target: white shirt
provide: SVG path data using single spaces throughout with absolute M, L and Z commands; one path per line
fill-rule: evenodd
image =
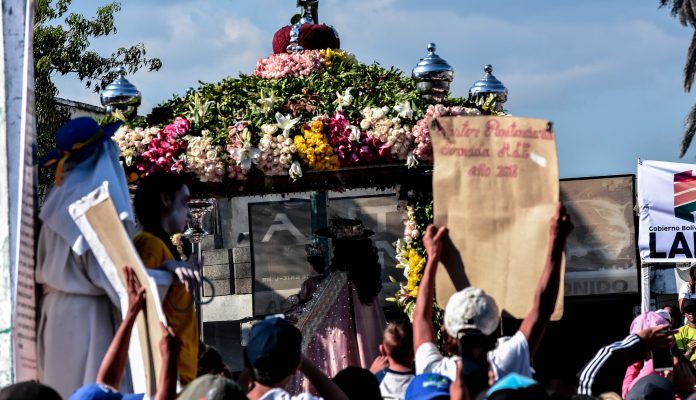
M 530 364 L 529 346 L 526 338 L 521 331 L 517 331 L 512 337 L 498 339 L 498 345 L 495 349 L 488 352 L 488 359 L 491 370 L 494 372 L 496 381 L 510 373 L 515 372 L 525 376 L 532 377 L 533 371 Z M 459 356 L 447 357 L 443 357 L 440 353 L 435 344 L 429 342 L 421 345 L 417 350 L 415 355 L 416 375 L 429 372 L 443 375 L 454 381 L 457 376 L 457 361 L 461 360 Z
M 380 382 L 380 390 L 383 400 L 401 400 L 405 399 L 406 390 L 411 381 L 414 377 L 413 371 L 407 372 L 399 372 L 386 369 L 377 374 L 378 379 Z
M 678 299 L 696 299 L 696 293 L 691 293 L 689 287 L 689 282 L 684 282 L 680 288 L 678 295 Z
M 313 396 L 308 393 L 301 393 L 297 396 L 293 396 L 284 390 L 280 388 L 274 388 L 263 395 L 259 400 L 323 400 L 322 398 Z

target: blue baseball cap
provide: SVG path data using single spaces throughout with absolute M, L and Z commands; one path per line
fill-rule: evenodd
M 142 400 L 145 396 L 142 394 L 137 394 L 125 395 L 106 385 L 97 384 L 95 383 L 86 385 L 78 389 L 70 396 L 68 400 Z
M 299 359 L 301 355 L 301 351 L 302 335 L 298 328 L 283 318 L 277 317 L 273 317 L 262 321 L 253 326 L 251 332 L 249 340 L 246 347 L 246 353 L 247 359 L 251 366 L 255 366 L 264 360 L 275 360 L 278 362 L 290 359 Z
M 429 400 L 442 397 L 449 398 L 450 394 L 450 390 L 451 380 L 443 375 L 432 373 L 426 373 L 424 374 L 416 375 L 412 380 L 406 390 L 405 398 L 411 400 Z
M 547 399 L 548 395 L 542 385 L 532 378 L 514 372 L 508 374 L 504 377 L 496 382 L 487 392 L 487 399 L 492 400 L 521 399 Z

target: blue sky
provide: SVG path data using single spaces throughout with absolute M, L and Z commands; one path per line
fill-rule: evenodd
M 409 72 L 426 53 L 427 42 L 436 42 L 439 54 L 456 69 L 452 92 L 463 96 L 474 81 L 481 77 L 483 64 L 493 64 L 495 74 L 510 90 L 507 107 L 513 115 L 544 118 L 554 121 L 557 135 L 561 177 L 575 177 L 635 173 L 636 158 L 676 161 L 685 114 L 696 101 L 696 94 L 685 94 L 681 87 L 683 62 L 692 32 L 670 16 L 667 9 L 658 9 L 658 0 L 506 1 L 477 2 L 461 0 L 320 0 L 320 21 L 335 26 L 341 36 L 342 48 L 355 54 L 362 62 L 393 66 Z M 272 34 L 296 12 L 294 0 L 122 0 L 123 9 L 117 16 L 118 34 L 93 42 L 93 49 L 102 52 L 143 41 L 150 55 L 159 57 L 165 66 L 158 72 L 141 72 L 128 77 L 144 94 L 142 114 L 175 93 L 180 94 L 199 81 L 214 82 L 232 74 L 251 73 L 258 58 L 270 55 Z M 99 97 L 70 76 L 58 79 L 59 96 L 98 105 Z M 73 0 L 73 10 L 92 16 L 98 3 L 93 0 Z M 696 162 L 696 146 L 685 157 L 683 162 Z

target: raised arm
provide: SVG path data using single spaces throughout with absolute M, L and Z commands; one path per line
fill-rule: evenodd
M 166 327 L 160 322 L 162 336 L 159 345 L 161 356 L 161 368 L 160 375 L 158 380 L 157 389 L 155 400 L 162 400 L 175 399 L 177 395 L 176 391 L 178 374 L 177 365 L 182 343 L 170 327 Z
M 647 328 L 634 335 L 630 335 L 623 340 L 615 342 L 600 349 L 590 361 L 585 366 L 579 374 L 578 395 L 597 395 L 607 392 L 621 392 L 622 378 L 628 366 L 633 363 L 643 359 L 646 351 L 658 348 L 671 348 L 674 344 L 673 332 L 667 330 L 670 325 L 661 325 Z
M 541 341 L 546 327 L 555 308 L 560 285 L 562 260 L 567 238 L 572 230 L 573 225 L 563 204 L 558 202 L 554 215 L 550 221 L 548 250 L 544 269 L 537 284 L 533 306 L 526 316 L 521 325 L 520 330 L 525 336 L 529 344 L 530 355 L 532 358 Z
M 446 227 L 437 227 L 431 224 L 427 229 L 423 239 L 423 243 L 427 253 L 427 262 L 420 285 L 413 314 L 413 332 L 414 354 L 422 344 L 430 342 L 435 342 L 435 335 L 432 316 L 435 293 L 435 277 L 438 265 L 440 261 L 442 253 L 444 241 L 448 235 L 448 231 Z
M 347 395 L 335 383 L 310 361 L 302 355 L 302 357 L 299 370 L 306 376 L 310 383 L 314 386 L 321 397 L 328 400 L 348 400 Z
M 131 334 L 134 325 L 138 314 L 144 307 L 145 303 L 145 288 L 141 288 L 138 282 L 134 272 L 131 268 L 127 266 L 123 268 L 125 274 L 127 286 L 129 304 L 127 313 L 111 343 L 105 356 L 100 366 L 97 377 L 97 383 L 107 385 L 115 389 L 120 387 L 128 358 L 128 352 Z

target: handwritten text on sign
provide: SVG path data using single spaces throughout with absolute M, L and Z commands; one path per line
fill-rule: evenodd
M 453 157 L 478 158 L 489 158 L 493 157 L 513 159 L 530 159 L 539 164 L 545 164 L 546 159 L 533 152 L 533 145 L 529 140 L 536 139 L 554 142 L 554 134 L 544 126 L 537 128 L 520 126 L 514 122 L 506 125 L 499 120 L 490 120 L 482 127 L 475 127 L 470 125 L 469 121 L 462 121 L 461 126 L 453 127 L 450 138 L 468 138 L 472 139 L 501 138 L 509 140 L 494 144 L 489 142 L 469 143 L 462 144 L 458 141 L 447 142 L 442 146 L 438 154 L 442 156 Z M 468 176 L 486 178 L 490 177 L 507 178 L 517 178 L 519 174 L 519 166 L 515 163 L 492 166 L 490 163 L 483 162 L 470 166 L 467 170 Z
M 436 285 L 438 302 L 445 304 L 452 293 L 468 284 L 483 289 L 494 297 L 500 307 L 516 317 L 522 318 L 532 306 L 536 284 L 543 269 L 548 237 L 548 222 L 559 196 L 557 158 L 554 134 L 546 120 L 508 117 L 477 116 L 473 117 L 448 117 L 436 119 L 431 128 L 435 164 L 433 182 L 435 224 L 450 226 L 450 236 L 456 251 L 449 249 L 449 259 L 444 262 L 446 268 L 439 268 Z M 562 315 L 562 292 L 558 300 L 554 320 Z M 524 238 L 524 243 L 520 245 L 520 238 Z

